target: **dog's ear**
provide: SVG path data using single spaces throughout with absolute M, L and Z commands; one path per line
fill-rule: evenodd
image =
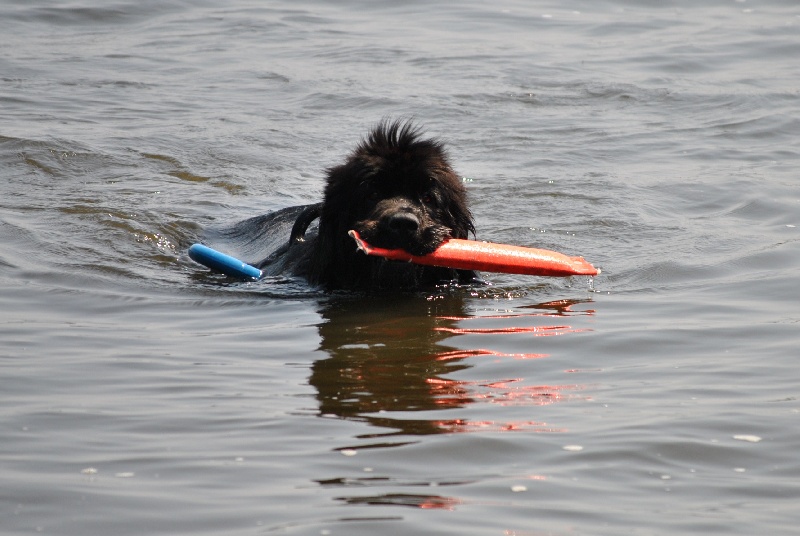
M 323 226 L 320 222 L 320 230 L 309 268 L 308 278 L 311 283 L 331 289 L 336 288 L 346 289 L 359 287 L 363 282 L 369 279 L 369 261 L 366 255 L 358 251 L 355 242 L 345 233 L 346 240 L 340 240 L 337 234 L 330 232 L 323 232 Z
M 356 286 L 365 276 L 364 272 L 368 271 L 366 256 L 358 252 L 354 241 L 349 237 L 348 232 L 355 224 L 353 193 L 366 171 L 367 164 L 361 158 L 351 157 L 345 164 L 328 169 L 323 201 L 320 205 L 318 236 L 309 271 L 309 279 L 313 284 L 336 288 Z
M 459 238 L 468 239 L 470 234 L 475 237 L 476 231 L 472 214 L 468 206 L 468 195 L 466 189 L 461 181 L 456 177 L 457 181 L 462 193 L 456 200 L 455 217 L 457 231 L 464 236 L 459 236 Z
M 329 233 L 323 232 L 324 228 L 321 222 L 319 231 L 311 259 L 308 272 L 308 279 L 311 284 L 325 286 L 329 284 L 333 248 L 330 239 Z
M 466 189 L 462 182 L 454 171 L 446 164 L 447 171 L 444 173 L 440 184 L 444 191 L 447 202 L 446 210 L 451 230 L 451 234 L 453 238 L 468 239 L 470 234 L 475 236 L 475 229 L 473 217 L 468 205 L 468 194 Z
M 470 234 L 475 236 L 475 227 L 469 209 L 464 205 L 462 204 L 451 212 L 454 222 L 452 229 L 453 238 L 465 239 L 469 239 Z

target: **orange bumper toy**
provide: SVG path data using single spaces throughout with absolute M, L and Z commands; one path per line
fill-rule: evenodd
M 363 240 L 354 229 L 348 233 L 356 242 L 358 249 L 369 255 L 418 264 L 461 269 L 540 276 L 565 277 L 576 275 L 594 276 L 601 272 L 581 257 L 571 257 L 554 251 L 478 241 L 459 239 L 448 239 L 436 250 L 428 255 L 420 256 L 413 255 L 401 249 L 389 249 L 374 247 Z

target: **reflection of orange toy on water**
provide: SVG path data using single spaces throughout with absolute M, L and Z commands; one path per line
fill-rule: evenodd
M 543 406 L 570 399 L 574 396 L 563 392 L 583 389 L 581 385 L 521 385 L 522 379 L 516 379 L 493 381 L 459 381 L 441 378 L 430 378 L 426 381 L 431 387 L 431 394 L 436 403 L 442 408 L 457 408 L 480 402 L 505 406 Z M 523 431 L 543 433 L 564 432 L 565 429 L 551 426 L 541 421 L 498 422 L 492 421 L 473 421 L 466 419 L 448 419 L 434 422 L 444 432 L 455 433 L 487 431 L 500 432 Z
M 474 349 L 472 350 L 456 350 L 443 352 L 436 355 L 435 358 L 438 361 L 459 360 L 471 357 L 480 356 L 510 357 L 514 359 L 537 359 L 546 357 L 550 354 L 524 353 L 516 353 L 512 354 L 496 352 L 488 349 Z M 433 328 L 439 331 L 448 331 L 444 328 Z M 450 333 L 465 333 L 460 331 L 450 331 Z
M 553 341 L 536 336 L 580 332 L 569 325 L 568 317 L 594 314 L 589 310 L 571 310 L 579 301 L 558 301 L 534 305 L 515 304 L 514 310 L 498 310 L 469 314 L 459 292 L 433 302 L 421 301 L 418 295 L 403 299 L 392 296 L 388 299 L 362 298 L 335 298 L 325 302 L 321 314 L 323 321 L 319 325 L 321 359 L 314 361 L 309 382 L 316 391 L 320 417 L 356 421 L 357 436 L 334 448 L 349 456 L 364 449 L 395 449 L 419 442 L 418 436 L 439 434 L 560 433 L 567 429 L 545 422 L 546 416 L 559 414 L 557 407 L 546 406 L 571 400 L 583 400 L 582 385 L 534 380 L 541 364 L 552 370 L 546 353 L 523 352 Z M 455 510 L 471 499 L 458 497 L 458 489 L 470 480 L 453 481 L 432 475 L 402 477 L 381 475 L 356 463 L 352 475 L 317 481 L 320 486 L 337 490 L 335 500 L 347 505 L 391 507 L 425 510 Z M 546 479 L 538 474 L 499 475 L 497 480 L 514 491 L 525 491 L 529 482 Z M 424 493 L 433 485 L 442 495 Z M 503 345 L 508 352 L 490 348 Z
M 569 326 L 527 326 L 523 327 L 487 328 L 473 328 L 475 329 L 442 327 L 434 328 L 438 331 L 443 331 L 455 334 L 491 334 L 514 333 L 530 333 L 536 336 L 548 336 L 561 335 L 565 333 L 587 331 L 582 329 L 573 329 Z
M 525 379 L 505 376 L 476 379 L 459 377 L 461 372 L 492 360 L 538 360 L 549 357 L 547 353 L 498 351 L 476 342 L 486 337 L 490 345 L 501 344 L 508 337 L 511 348 L 520 349 L 520 340 L 530 337 L 570 334 L 584 330 L 569 325 L 565 318 L 593 314 L 590 310 L 571 310 L 580 302 L 564 300 L 534 305 L 519 305 L 512 311 L 498 311 L 476 316 L 466 314 L 463 300 L 456 294 L 435 302 L 422 301 L 417 297 L 376 300 L 372 297 L 335 299 L 327 302 L 321 313 L 324 320 L 319 326 L 320 350 L 328 356 L 313 362 L 310 384 L 316 389 L 320 416 L 357 420 L 385 430 L 363 434 L 362 438 L 469 432 L 560 432 L 564 429 L 530 416 L 523 420 L 477 417 L 459 411 L 460 415 L 440 412 L 469 408 L 476 405 L 513 406 L 542 406 L 581 398 L 582 385 L 564 384 L 529 385 Z

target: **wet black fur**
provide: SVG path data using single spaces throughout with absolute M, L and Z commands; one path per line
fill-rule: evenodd
M 348 231 L 355 228 L 368 243 L 379 247 L 404 249 L 413 254 L 422 255 L 432 252 L 447 238 L 467 238 L 475 232 L 464 186 L 449 164 L 443 145 L 439 141 L 422 137 L 419 129 L 409 122 L 389 122 L 383 121 L 355 149 L 341 165 L 328 169 L 323 202 L 294 209 L 297 213 L 288 244 L 259 264 L 268 273 L 288 273 L 305 277 L 313 284 L 332 289 L 404 289 L 417 288 L 455 279 L 465 283 L 476 277 L 474 272 L 416 265 L 368 256 L 358 251 Z M 316 234 L 305 232 L 317 217 L 320 221 Z

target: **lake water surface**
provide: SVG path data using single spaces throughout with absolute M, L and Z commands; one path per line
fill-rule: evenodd
M 336 535 L 419 534 L 534 536 L 553 535 L 796 534 L 800 525 L 800 59 L 800 6 L 793 0 L 459 2 L 128 1 L 72 3 L 12 0 L 0 5 L 0 532 L 4 534 Z M 243 284 L 209 272 L 187 258 L 187 246 L 198 239 L 234 254 L 253 255 L 253 245 L 224 232 L 248 217 L 320 199 L 324 176 L 382 117 L 412 117 L 447 143 L 456 169 L 466 180 L 481 240 L 546 248 L 584 257 L 603 270 L 593 281 L 490 274 L 491 287 L 438 289 L 407 295 L 330 294 L 284 278 Z

